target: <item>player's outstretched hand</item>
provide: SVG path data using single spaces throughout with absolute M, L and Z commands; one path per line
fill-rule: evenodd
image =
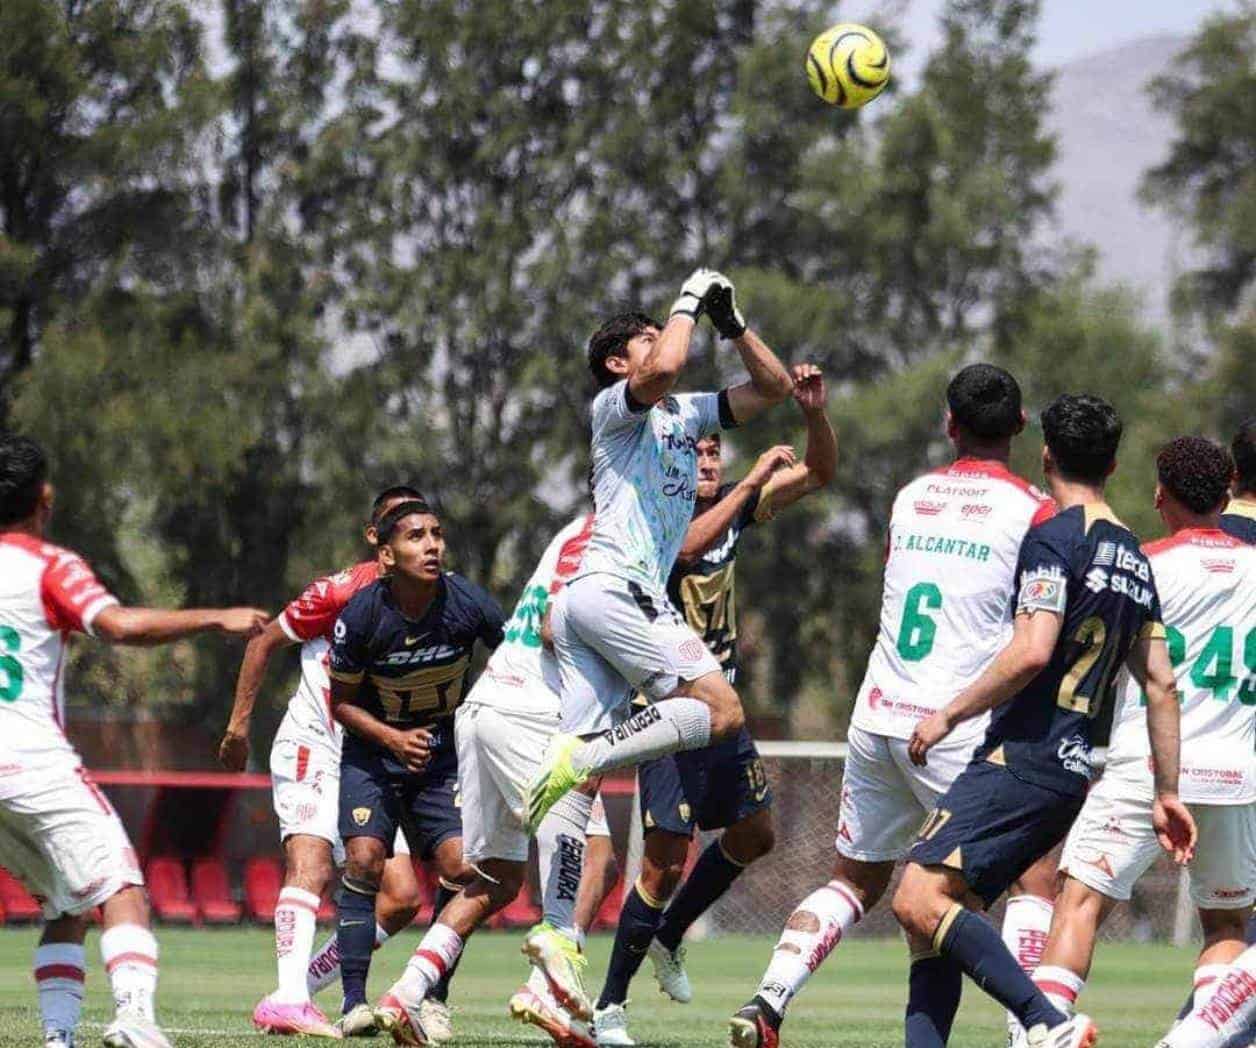
M 937 711 L 917 723 L 909 742 L 908 753 L 913 763 L 921 767 L 927 764 L 927 751 L 947 737 L 951 731 L 950 722 L 944 711 Z
M 731 281 L 720 273 L 714 273 L 712 281 L 703 299 L 704 310 L 723 339 L 737 339 L 745 333 L 747 325 L 743 316 L 737 305 L 735 289 Z
M 719 274 L 709 269 L 699 268 L 690 274 L 683 285 L 680 294 L 673 304 L 669 312 L 669 318 L 678 315 L 688 316 L 696 322 L 704 310 L 704 301 L 714 281 L 721 278 Z
M 794 383 L 792 394 L 795 400 L 804 412 L 823 411 L 827 405 L 826 389 L 822 373 L 815 364 L 795 364 L 791 370 Z
M 791 467 L 796 464 L 796 454 L 794 448 L 788 445 L 780 445 L 770 448 L 761 454 L 753 467 L 746 476 L 745 482 L 754 487 L 762 487 L 773 473 L 779 469 Z
M 1177 796 L 1157 796 L 1153 809 L 1153 827 L 1162 848 L 1171 855 L 1177 865 L 1184 865 L 1193 860 L 1198 833 L 1196 824 L 1188 808 Z
M 269 613 L 261 609 L 244 607 L 223 609 L 218 625 L 220 631 L 233 636 L 251 637 L 261 632 L 272 617 Z
M 218 753 L 218 758 L 223 767 L 232 772 L 243 772 L 247 766 L 250 749 L 247 735 L 228 730 L 221 741 Z
M 431 734 L 427 729 L 417 728 L 397 733 L 396 742 L 392 748 L 394 753 L 407 769 L 412 772 L 420 772 L 427 766 L 431 756 Z

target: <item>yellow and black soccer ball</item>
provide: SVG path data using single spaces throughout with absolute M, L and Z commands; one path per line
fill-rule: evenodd
M 829 104 L 848 109 L 861 107 L 879 95 L 888 82 L 890 73 L 890 58 L 885 44 L 875 32 L 860 24 L 844 23 L 830 28 L 816 37 L 807 52 L 806 69 L 809 82 L 816 95 Z

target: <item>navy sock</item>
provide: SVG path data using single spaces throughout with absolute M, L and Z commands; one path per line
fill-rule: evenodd
M 961 999 L 963 970 L 950 957 L 931 955 L 913 960 L 909 976 L 909 993 L 905 1022 L 906 1048 L 941 1048 L 947 1043 Z
M 666 910 L 655 936 L 664 946 L 673 951 L 678 947 L 689 927 L 724 894 L 745 868 L 727 858 L 717 840 L 705 849 Z
M 366 1003 L 366 983 L 376 936 L 375 901 L 378 886 L 345 876 L 337 896 L 337 936 L 341 958 L 341 976 L 344 993 L 343 1011 L 347 1012 L 356 1005 Z
M 611 1004 L 623 1004 L 627 997 L 628 986 L 642 963 L 647 949 L 662 917 L 662 907 L 650 905 L 641 894 L 638 886 L 634 885 L 627 897 L 621 910 L 605 984 L 597 1004 L 598 1009 Z
M 1024 971 L 1003 942 L 997 930 L 980 916 L 957 905 L 948 916 L 953 916 L 949 927 L 938 946 L 942 954 L 955 962 L 985 991 L 1016 1016 L 1026 1030 L 1044 1022 L 1050 1029 L 1067 1021 L 1067 1017 L 1053 1007 Z
M 450 983 L 460 962 L 462 954 L 460 953 L 451 966 L 448 967 L 436 984 L 432 987 L 427 996 L 443 1003 L 448 1001 Z M 447 885 L 445 881 L 440 880 L 434 899 L 433 924 L 444 908 L 461 890 L 461 886 L 455 885 Z

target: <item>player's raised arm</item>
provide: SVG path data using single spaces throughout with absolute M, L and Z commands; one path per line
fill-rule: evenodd
M 778 445 L 762 453 L 751 471 L 725 495 L 708 508 L 695 516 L 690 524 L 677 557 L 678 563 L 687 564 L 697 561 L 726 534 L 730 526 L 752 499 L 759 498 L 772 477 L 788 470 L 797 468 L 794 449 L 787 445 Z
M 246 646 L 237 680 L 233 705 L 218 753 L 220 763 L 230 771 L 240 772 L 246 768 L 249 752 L 249 729 L 251 718 L 270 658 L 278 650 L 295 642 L 283 629 L 278 618 L 271 620 L 262 631 L 251 639 Z
M 729 405 L 735 422 L 739 424 L 749 420 L 767 408 L 785 400 L 793 391 L 794 381 L 786 367 L 755 331 L 749 329 L 737 304 L 733 284 L 721 274 L 716 273 L 703 301 L 703 307 L 722 338 L 733 341 L 749 374 L 749 382 L 728 389 Z
M 686 362 L 695 325 L 704 308 L 703 299 L 719 275 L 710 270 L 697 269 L 686 281 L 671 308 L 668 320 L 660 333 L 652 329 L 641 337 L 651 339 L 645 358 L 633 372 L 628 382 L 628 393 L 632 401 L 643 407 L 651 406 L 670 392 Z
M 806 451 L 802 463 L 774 473 L 763 487 L 758 513 L 760 520 L 768 517 L 813 492 L 830 484 L 835 476 L 838 456 L 837 436 L 826 412 L 827 396 L 823 377 L 818 367 L 810 364 L 800 364 L 793 367 L 793 396 L 804 414 L 808 430 Z
M 94 620 L 93 629 L 98 636 L 114 643 L 134 645 L 156 645 L 170 642 L 199 633 L 219 632 L 235 636 L 251 636 L 261 631 L 270 617 L 269 613 L 261 609 L 245 607 L 213 609 L 194 609 L 174 610 L 113 605 L 101 611 Z

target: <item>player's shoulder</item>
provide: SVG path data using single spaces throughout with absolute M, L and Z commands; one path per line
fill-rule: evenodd
M 303 592 L 302 596 L 332 605 L 344 605 L 358 592 L 379 579 L 379 569 L 375 560 L 366 560 L 350 566 L 332 574 L 321 576 L 310 583 Z
M 447 571 L 443 577 L 447 592 L 447 607 L 476 615 L 485 612 L 500 614 L 499 604 L 485 588 L 458 573 Z
M 1057 506 L 1051 497 L 1001 463 L 996 461 L 960 458 L 948 465 L 932 470 L 913 479 L 900 490 L 898 500 L 909 499 L 917 513 L 928 515 L 940 513 L 953 501 L 964 501 L 965 505 L 986 506 L 996 500 L 1025 513 L 1031 525 L 1043 522 L 1056 514 Z
M 16 532 L 6 532 L 0 535 L 0 549 L 5 551 L 16 557 L 47 568 L 68 566 L 72 564 L 86 564 L 86 560 L 77 552 L 36 537 Z
M 355 626 L 363 625 L 378 618 L 381 614 L 387 611 L 386 595 L 387 591 L 387 579 L 378 577 L 354 592 L 345 602 L 340 614 L 340 620 Z
M 1245 559 L 1256 554 L 1256 550 L 1248 543 L 1222 529 L 1184 529 L 1171 535 L 1142 544 L 1142 553 L 1154 562 L 1183 559 L 1198 559 L 1211 553 L 1228 553 L 1237 552 Z

